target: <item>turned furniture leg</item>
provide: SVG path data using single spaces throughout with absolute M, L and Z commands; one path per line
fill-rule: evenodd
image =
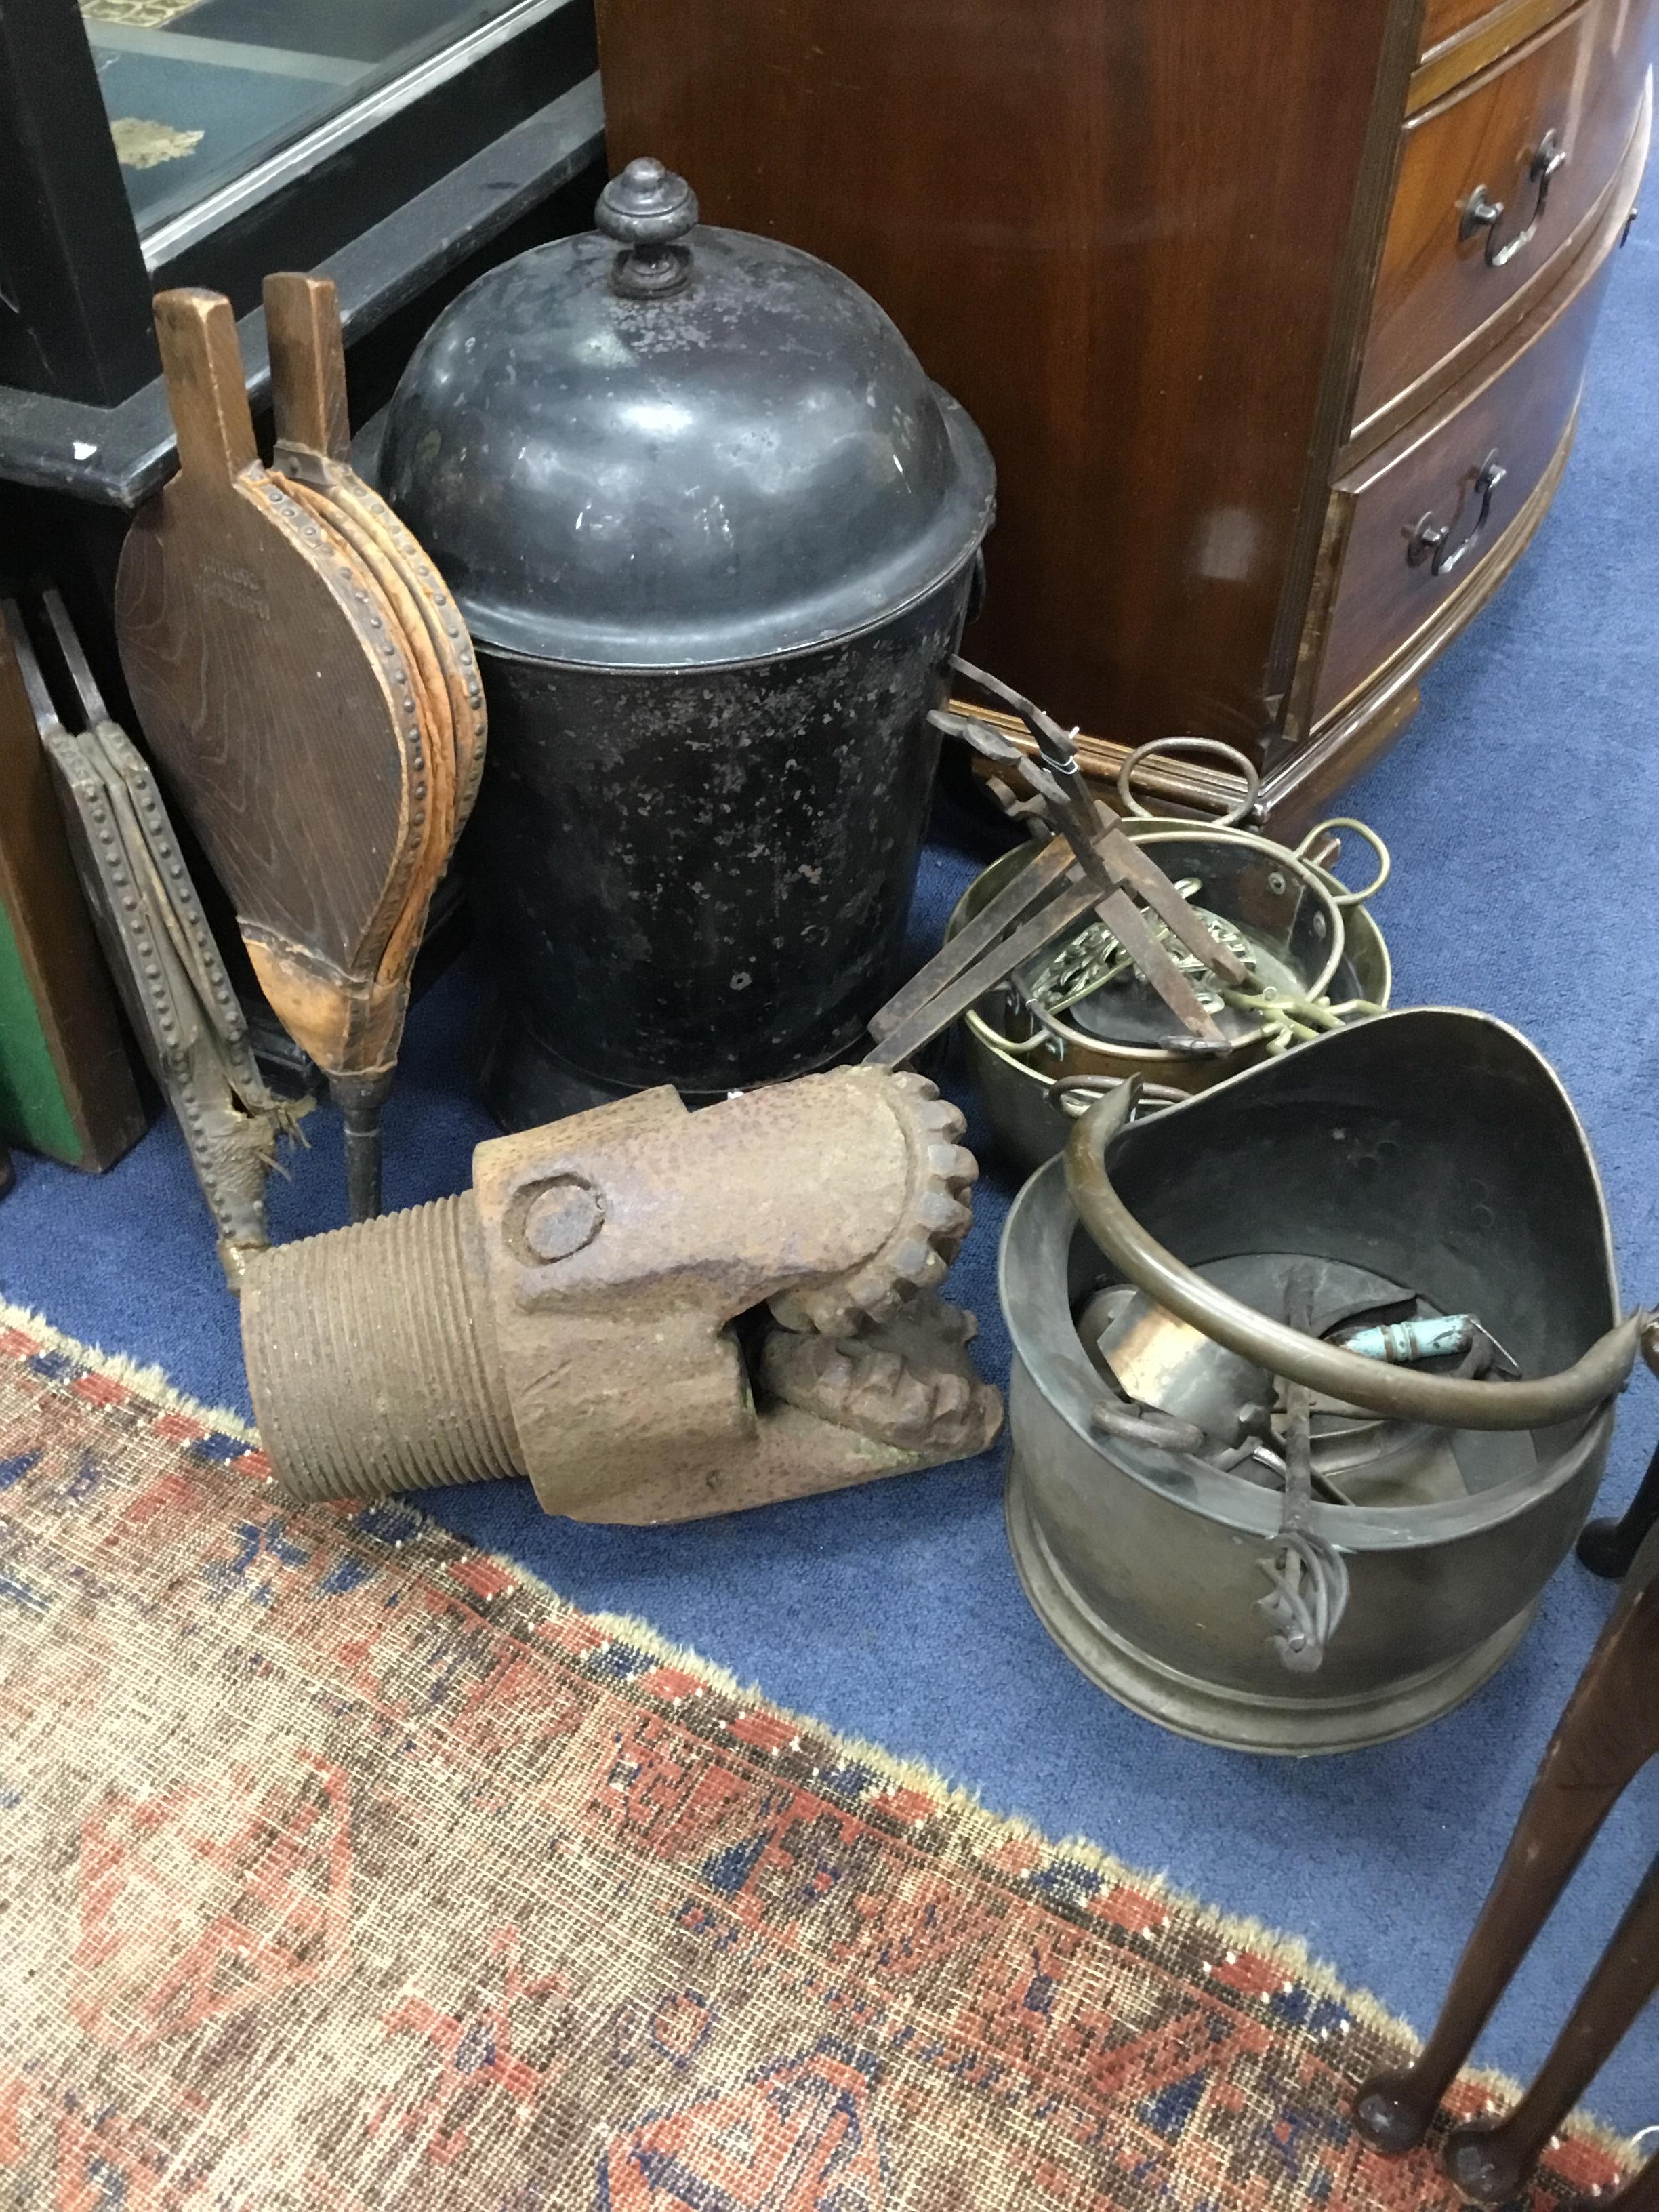
M 1659 1447 L 1656 1449 L 1638 1491 L 1621 1519 L 1602 1518 L 1589 1522 L 1579 1538 L 1576 1553 L 1583 1565 L 1599 1576 L 1616 1579 L 1625 1577 L 1647 1534 L 1659 1519 Z
M 1456 1970 L 1440 2018 L 1415 2064 L 1405 2070 L 1376 2075 L 1361 2089 L 1354 2108 L 1359 2131 L 1373 2147 L 1391 2155 L 1403 2154 L 1422 2142 L 1446 2092 L 1566 1882 L 1627 1784 L 1659 1746 L 1659 1534 L 1644 1545 L 1548 1747 L 1502 1863 Z
M 1482 2204 L 1503 2204 L 1518 2197 L 1544 2148 L 1659 1983 L 1659 1860 L 1655 1860 L 1540 2070 L 1512 2111 L 1500 2121 L 1475 2123 L 1454 2130 L 1446 2142 L 1443 2163 L 1449 2177 L 1464 2195 Z

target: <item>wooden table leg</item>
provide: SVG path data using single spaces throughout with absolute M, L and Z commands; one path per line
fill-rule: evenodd
M 1576 1553 L 1582 1565 L 1598 1575 L 1616 1580 L 1626 1575 L 1643 1541 L 1659 1517 L 1659 1447 L 1656 1449 L 1638 1491 L 1621 1519 L 1601 1518 L 1590 1522 L 1581 1534 Z
M 1653 1863 L 1541 2069 L 1511 2112 L 1500 2121 L 1475 2123 L 1456 2130 L 1447 2140 L 1443 2160 L 1446 2173 L 1464 2195 L 1480 2204 L 1503 2204 L 1519 2196 L 1543 2150 L 1659 1983 L 1659 1865 Z
M 1361 2088 L 1354 2109 L 1359 2131 L 1373 2147 L 1390 2155 L 1401 2155 L 1422 2142 L 1447 2090 L 1572 1872 L 1631 1778 L 1659 1748 L 1659 1699 L 1652 1692 L 1659 1674 L 1659 1531 L 1644 1545 L 1548 1747 L 1511 1840 L 1454 1976 L 1443 2012 L 1419 2059 L 1407 2070 L 1376 2075 Z

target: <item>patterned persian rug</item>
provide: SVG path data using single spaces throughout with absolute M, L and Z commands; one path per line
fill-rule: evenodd
M 779 1711 L 632 1624 L 591 1618 L 399 1506 L 286 1512 L 251 1432 L 5 1309 L 0 1313 L 0 2207 L 52 2212 L 1449 2212 L 1455 2200 L 1427 2156 L 1393 2166 L 1364 2150 L 1344 2115 L 1352 2085 L 1410 2039 L 1284 1941 L 1226 1923 L 1099 1854 L 994 1818 L 933 1778 Z M 1588 2126 L 1565 2138 L 1527 2203 L 1539 2212 L 1617 2179 L 1611 2148 Z

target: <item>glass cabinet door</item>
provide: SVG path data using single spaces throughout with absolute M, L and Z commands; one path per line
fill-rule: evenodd
M 331 144 L 348 134 L 354 118 L 370 118 L 413 74 L 428 78 L 452 59 L 454 66 L 529 14 L 545 12 L 534 0 L 79 0 L 133 216 L 147 243 L 203 202 L 332 122 Z
M 58 487 L 61 473 L 91 469 L 118 503 L 167 443 L 151 302 L 157 290 L 192 285 L 225 295 L 239 319 L 258 313 L 264 279 L 273 270 L 323 270 L 341 282 L 343 313 L 361 339 L 512 226 L 537 226 L 541 208 L 602 158 L 602 117 L 592 0 L 0 0 L 0 477 Z M 70 422 L 17 397 L 107 412 L 149 393 L 117 438 L 110 423 Z M 573 205 L 549 215 L 563 229 L 588 211 Z

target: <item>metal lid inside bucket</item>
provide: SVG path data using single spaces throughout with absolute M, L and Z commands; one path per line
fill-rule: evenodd
M 1603 1197 L 1584 1133 L 1553 1070 L 1526 1040 L 1486 1016 L 1455 1009 L 1412 1009 L 1350 1025 L 1141 1120 L 1135 1082 L 1107 1089 L 1015 1200 L 1003 1238 L 999 1285 L 1014 1351 L 1008 1522 L 1016 1565 L 1036 1612 L 1078 1665 L 1127 1705 L 1164 1725 L 1233 1747 L 1295 1754 L 1355 1748 L 1424 1724 L 1476 1689 L 1513 1649 L 1586 1515 L 1605 1461 L 1616 1399 L 1638 1353 L 1659 1363 L 1659 1325 L 1645 1310 L 1620 1319 Z

